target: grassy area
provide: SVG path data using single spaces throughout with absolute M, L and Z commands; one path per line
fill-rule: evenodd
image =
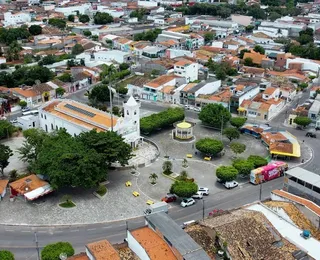
M 72 208 L 76 206 L 72 201 L 66 201 L 61 203 L 60 202 L 59 206 L 65 208 Z
M 118 88 L 127 87 L 128 84 L 132 84 L 135 85 L 135 84 L 139 85 L 144 82 L 148 81 L 152 79 L 149 75 L 141 76 L 139 76 L 135 75 L 135 76 L 128 78 L 120 82 L 116 85 L 117 87 Z
M 107 192 L 107 188 L 105 187 L 106 186 L 100 185 L 96 191 L 96 193 L 100 195 L 100 196 L 104 196 Z

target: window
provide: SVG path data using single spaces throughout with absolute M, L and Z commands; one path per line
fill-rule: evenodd
M 292 176 L 289 178 L 289 179 L 294 182 L 297 182 L 297 178 Z
M 313 190 L 314 191 L 320 194 L 320 188 L 319 187 L 315 187 L 314 185 Z
M 46 115 L 44 116 L 45 118 L 46 121 Z
M 138 112 L 134 111 L 134 115 L 138 114 L 136 113 Z
M 46 124 L 45 127 L 45 131 L 48 132 L 48 128 Z
M 56 131 L 58 131 L 58 126 L 56 124 Z
M 53 131 L 54 127 L 53 124 L 51 124 L 51 128 Z
M 32 123 L 33 127 L 35 127 L 35 122 Z
M 305 185 L 308 189 L 312 189 L 312 185 L 306 182 Z
M 43 114 L 41 112 L 41 118 L 43 118 Z
M 138 123 L 136 122 L 138 121 L 134 121 L 134 124 Z
M 127 115 L 129 115 L 129 110 L 127 110 Z
M 303 186 L 305 185 L 305 182 L 299 179 L 298 178 L 298 183 Z

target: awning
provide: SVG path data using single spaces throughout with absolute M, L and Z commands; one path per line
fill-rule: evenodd
M 53 191 L 53 190 L 50 185 L 51 184 L 48 184 L 44 186 L 36 189 L 27 193 L 24 194 L 24 196 L 25 196 L 27 200 L 34 200 L 49 193 Z
M 246 111 L 246 109 L 242 107 L 238 107 L 240 108 L 236 109 L 240 112 L 242 112 Z

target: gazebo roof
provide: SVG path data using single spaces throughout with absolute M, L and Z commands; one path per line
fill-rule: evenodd
M 181 129 L 187 129 L 192 127 L 192 124 L 191 124 L 187 122 L 183 121 L 183 122 L 177 124 L 176 127 L 177 127 Z

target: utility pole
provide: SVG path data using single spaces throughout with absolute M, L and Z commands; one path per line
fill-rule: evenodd
M 205 206 L 204 202 L 205 202 L 203 198 L 202 203 L 203 201 L 202 205 L 203 203 L 203 209 L 202 207 L 203 214 L 202 218 L 204 221 L 205 215 Z
M 110 106 L 111 112 L 110 110 L 111 116 L 111 130 L 113 133 L 113 110 L 112 112 L 113 108 L 112 99 L 111 82 L 111 71 L 109 71 L 109 81 L 108 79 L 109 83 L 108 81 L 109 88 L 108 86 L 109 90 Z
M 223 115 L 220 117 L 222 118 L 221 121 L 221 141 L 222 141 L 223 127 Z
M 260 185 L 259 198 L 260 203 L 262 199 L 262 183 L 261 181 Z
M 38 243 L 37 232 L 34 232 L 36 247 L 38 259 L 38 260 L 42 259 L 40 257 L 39 244 Z

